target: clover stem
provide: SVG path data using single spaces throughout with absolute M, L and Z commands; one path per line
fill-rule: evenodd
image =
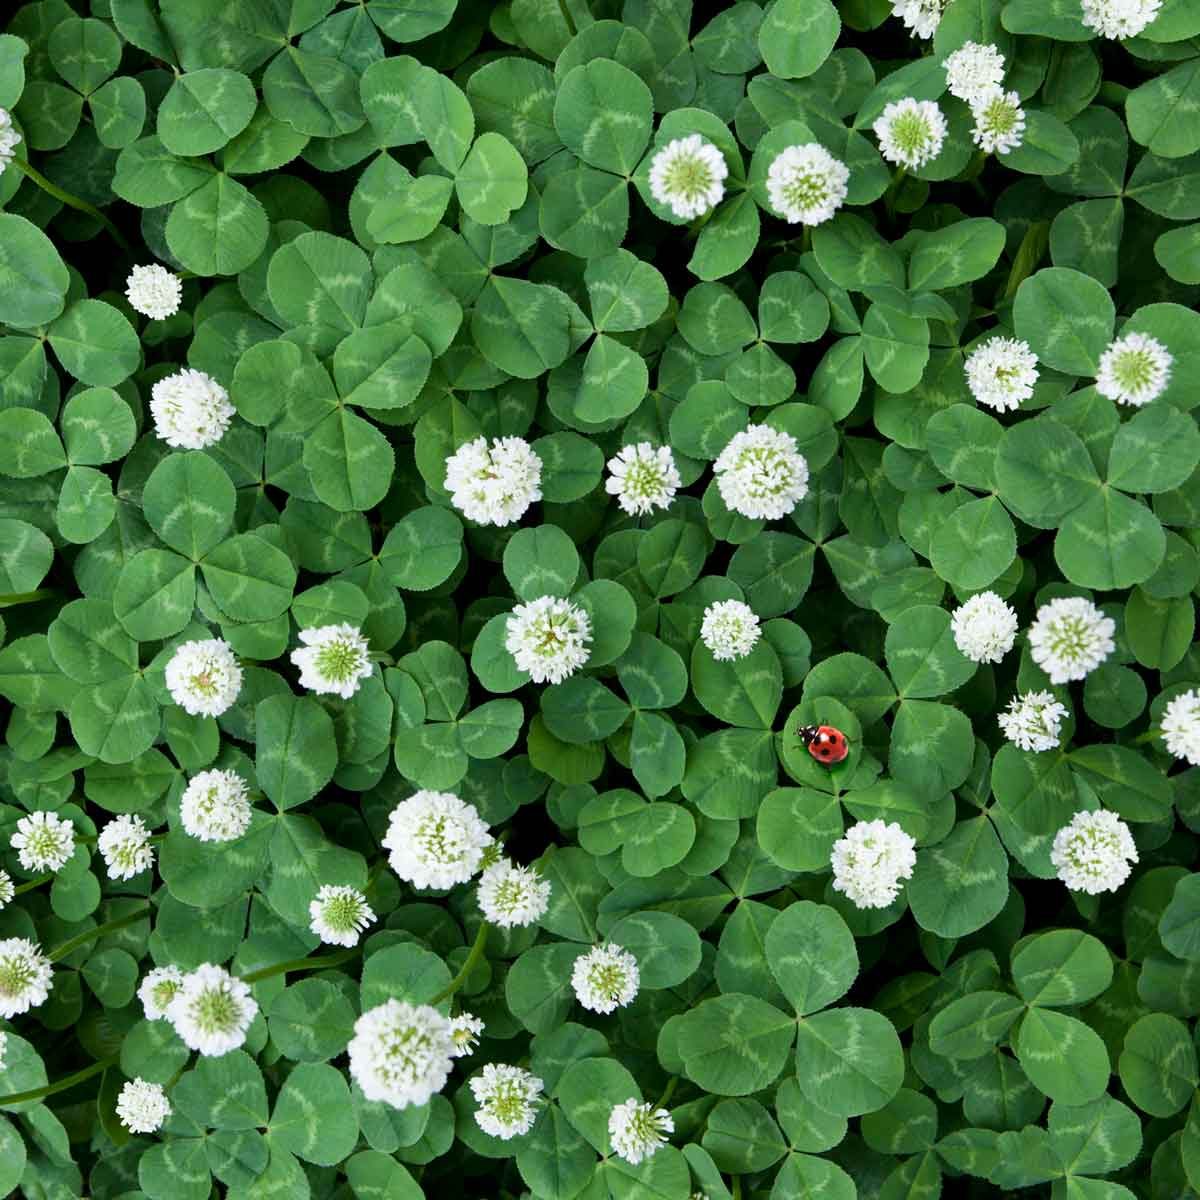
M 662 1094 L 656 1103 L 654 1108 L 665 1108 L 673 1095 L 679 1083 L 679 1075 L 673 1075 L 669 1080 Z
M 452 997 L 459 990 L 483 955 L 488 933 L 492 925 L 484 919 L 481 923 L 474 942 L 467 957 L 457 975 L 429 1003 L 434 1006 Z
M 1027 230 L 1017 251 L 1003 294 L 1004 300 L 1011 300 L 1015 295 L 1021 283 L 1031 275 L 1045 252 L 1049 239 L 1049 222 L 1044 220 L 1032 223 Z
M 145 905 L 131 913 L 87 930 L 69 939 L 50 952 L 49 957 L 51 962 L 59 961 L 82 946 L 98 938 L 134 924 L 150 915 L 152 909 L 150 905 Z
M 33 603 L 42 599 L 53 597 L 58 594 L 57 589 L 45 588 L 22 593 L 0 594 L 0 607 L 9 607 L 29 603 Z
M 731 1176 L 733 1200 L 741 1200 L 742 1194 L 740 1176 L 734 1175 Z
M 901 186 L 907 175 L 907 168 L 902 164 L 897 167 L 883 198 L 886 212 L 889 222 L 895 218 L 895 209 L 896 197 Z
M 35 889 L 45 883 L 53 879 L 55 873 L 51 872 L 43 874 L 14 887 L 14 896 L 22 894 Z
M 63 203 L 98 220 L 125 252 L 132 254 L 132 248 L 110 219 L 94 206 L 59 187 L 48 179 L 25 160 L 14 158 L 12 164 L 49 195 Z
M 813 230 L 813 226 L 805 225 L 803 229 L 801 240 L 801 254 L 807 253 L 812 250 Z
M 1162 736 L 1161 729 L 1155 728 L 1147 731 L 1131 740 L 1133 745 L 1142 745 L 1150 743 Z
M 250 984 L 281 974 L 294 971 L 332 968 L 348 961 L 360 953 L 360 947 L 354 947 L 349 949 L 331 954 L 286 961 L 256 970 L 241 977 L 243 982 Z
M 95 1062 L 88 1067 L 54 1082 L 41 1087 L 21 1092 L 0 1096 L 0 1107 L 6 1107 L 15 1104 L 38 1100 L 68 1089 L 85 1080 L 108 1069 L 119 1061 L 119 1055 L 113 1055 Z

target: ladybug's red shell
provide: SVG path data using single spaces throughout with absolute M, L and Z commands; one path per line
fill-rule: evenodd
M 831 765 L 842 762 L 848 755 L 848 745 L 844 734 L 832 726 L 822 725 L 820 726 L 803 726 L 796 731 L 813 758 L 824 765 Z

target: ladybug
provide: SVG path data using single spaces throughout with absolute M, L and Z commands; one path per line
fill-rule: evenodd
M 846 736 L 834 727 L 826 725 L 810 726 L 799 727 L 795 733 L 804 743 L 810 755 L 817 761 L 825 765 L 832 765 L 843 761 L 848 756 L 848 746 Z

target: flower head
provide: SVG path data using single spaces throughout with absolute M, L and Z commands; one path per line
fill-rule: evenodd
M 375 920 L 376 915 L 367 902 L 364 893 L 352 887 L 336 885 L 323 885 L 309 906 L 310 928 L 323 942 L 348 947 L 357 945 L 361 931 Z
M 749 605 L 737 600 L 725 600 L 711 603 L 704 609 L 700 634 L 703 643 L 718 661 L 730 661 L 742 658 L 749 654 L 757 643 L 761 635 L 759 620 Z
M 673 140 L 659 150 L 652 161 L 649 177 L 650 192 L 658 203 L 670 208 L 675 216 L 683 220 L 692 220 L 713 209 L 724 197 L 724 182 L 728 174 L 728 167 L 722 153 L 712 144 L 696 133 L 685 138 Z
M 1089 600 L 1079 597 L 1053 599 L 1040 607 L 1028 635 L 1032 657 L 1055 685 L 1082 679 L 1103 662 L 1114 649 L 1115 622 Z
M 772 207 L 789 222 L 815 226 L 831 218 L 845 200 L 850 172 L 846 165 L 829 153 L 823 146 L 815 142 L 787 147 L 776 156 L 769 167 L 766 185 Z
M 236 410 L 229 402 L 226 390 L 204 371 L 186 368 L 153 384 L 150 406 L 157 435 L 173 447 L 198 450 L 217 443 L 228 429 Z
M 233 770 L 216 769 L 200 772 L 190 780 L 181 798 L 180 811 L 183 828 L 187 834 L 205 842 L 229 842 L 241 837 L 249 827 L 253 815 L 246 782 Z
M 986 91 L 1001 84 L 1005 74 L 1005 60 L 1003 55 L 993 43 L 984 44 L 968 41 L 948 56 L 943 64 L 947 79 L 948 89 L 953 96 L 969 104 Z
M 1175 757 L 1184 759 L 1193 766 L 1200 766 L 1200 689 L 1192 689 L 1175 696 L 1165 707 L 1161 721 L 1161 733 L 1168 751 Z
M 176 275 L 159 264 L 135 265 L 127 279 L 126 296 L 132 308 L 139 313 L 154 320 L 162 320 L 178 312 L 182 296 L 182 282 Z
M 165 669 L 165 683 L 174 701 L 190 715 L 219 716 L 231 707 L 239 694 L 243 677 L 242 670 L 228 643 L 222 639 L 187 641 L 177 647 Z
M 1082 0 L 1082 19 L 1084 24 L 1101 36 L 1112 39 L 1124 39 L 1136 37 L 1156 18 L 1161 7 L 1161 0 Z
M 484 851 L 494 840 L 474 806 L 451 793 L 420 790 L 412 796 L 400 802 L 390 815 L 388 830 L 381 845 L 390 852 L 389 863 L 398 877 L 419 888 L 449 888 L 469 880 L 480 867 Z
M 445 489 L 451 493 L 451 503 L 469 519 L 483 525 L 507 526 L 520 520 L 532 503 L 541 499 L 542 461 L 526 440 L 514 436 L 494 439 L 489 450 L 487 438 L 482 436 L 461 446 L 446 459 Z
M 530 602 L 516 605 L 507 621 L 505 644 L 519 670 L 526 671 L 536 683 L 560 683 L 588 662 L 592 633 L 590 617 L 582 608 L 568 600 L 552 596 L 543 596 Z
M 607 464 L 610 475 L 606 482 L 606 492 L 618 497 L 619 507 L 630 516 L 646 515 L 656 508 L 667 509 L 681 483 L 671 449 L 665 446 L 655 447 L 646 441 L 634 445 L 626 445 Z
M 547 911 L 551 889 L 550 881 L 543 879 L 536 868 L 515 865 L 506 857 L 484 868 L 478 888 L 478 900 L 481 911 L 487 920 L 502 928 L 531 925 Z
M 124 1084 L 116 1102 L 115 1109 L 120 1122 L 133 1134 L 147 1134 L 156 1132 L 171 1114 L 172 1108 L 161 1085 L 148 1082 L 139 1077 Z
M 965 360 L 964 368 L 969 389 L 978 403 L 1001 412 L 1017 409 L 1022 401 L 1031 398 L 1038 378 L 1037 357 L 1025 341 L 994 335 L 976 347 Z
M 940 23 L 947 0 L 891 0 L 892 14 L 902 20 L 905 26 L 916 36 L 925 40 L 933 37 Z
M 454 1048 L 450 1021 L 429 1005 L 412 1005 L 393 998 L 364 1013 L 357 1019 L 348 1049 L 350 1073 L 368 1100 L 383 1102 L 397 1108 L 424 1104 L 443 1087 L 451 1071 Z
M 947 132 L 946 120 L 935 102 L 908 97 L 889 103 L 872 126 L 880 144 L 880 151 L 885 159 L 912 169 L 918 169 L 938 156 L 943 145 Z
M 1004 154 L 1021 145 L 1026 124 L 1026 118 L 1017 91 L 1005 92 L 1002 87 L 996 86 L 981 91 L 971 103 L 971 111 L 974 121 L 972 136 L 975 143 L 986 153 Z
M 1017 613 L 995 592 L 986 591 L 972 596 L 952 614 L 951 626 L 956 646 L 965 657 L 977 663 L 999 663 L 1014 645 L 1018 629 Z
M 901 881 L 910 878 L 916 861 L 914 839 L 897 824 L 873 820 L 855 824 L 832 846 L 833 889 L 843 893 L 859 908 L 883 908 L 891 904 L 899 893 Z
M 1140 407 L 1159 397 L 1167 387 L 1170 377 L 1173 358 L 1165 346 L 1153 337 L 1137 332 L 1131 332 L 1113 341 L 1101 356 L 1096 377 L 1096 390 L 1102 395 L 1121 404 Z
M 152 866 L 154 861 L 154 851 L 149 841 L 150 831 L 139 816 L 124 814 L 105 824 L 98 837 L 98 848 L 105 862 L 108 876 L 112 879 L 129 879 Z
M 2 910 L 7 904 L 11 902 L 15 895 L 15 889 L 11 878 L 5 870 L 0 869 L 0 910 Z
M 15 156 L 15 148 L 22 139 L 13 126 L 11 115 L 6 109 L 0 108 L 0 175 L 10 165 Z
M 171 1003 L 182 987 L 185 977 L 184 972 L 174 965 L 154 968 L 147 973 L 138 989 L 138 996 L 142 1003 L 146 1020 L 159 1020 L 167 1017 Z
M 652 1156 L 667 1140 L 666 1134 L 674 1132 L 673 1118 L 667 1110 L 631 1098 L 625 1102 L 614 1106 L 609 1116 L 608 1129 L 613 1152 L 634 1166 Z
M 542 1079 L 519 1067 L 503 1064 L 486 1064 L 480 1074 L 470 1080 L 470 1087 L 478 1106 L 476 1120 L 482 1130 L 489 1135 L 505 1140 L 527 1133 L 533 1126 L 536 1115 L 536 1105 L 544 1086 Z
M 807 462 L 792 435 L 767 425 L 754 425 L 734 435 L 712 465 L 722 499 L 730 510 L 752 519 L 774 520 L 788 515 L 807 494 L 809 474 Z
M 639 969 L 635 957 L 620 946 L 610 943 L 604 943 L 577 957 L 573 965 L 572 983 L 577 999 L 587 1009 L 604 1014 L 612 1013 L 616 1008 L 629 1004 L 637 995 L 640 979 Z
M 460 1058 L 471 1054 L 475 1050 L 478 1040 L 485 1028 L 484 1020 L 464 1011 L 450 1020 L 453 1047 L 451 1055 L 455 1058 Z
M 12 937 L 0 940 L 0 1018 L 9 1019 L 43 1003 L 48 997 L 51 985 L 51 962 L 41 950 L 39 945 L 25 938 Z
M 997 719 L 1006 738 L 1023 751 L 1039 752 L 1058 747 L 1062 720 L 1068 715 L 1068 710 L 1050 691 L 1035 691 L 1014 696 L 1005 711 Z
M 372 671 L 368 641 L 355 626 L 348 624 L 335 624 L 300 631 L 299 638 L 304 645 L 291 651 L 290 661 L 300 668 L 300 686 L 321 694 L 335 694 L 347 700 L 354 695 L 361 683 Z
M 75 847 L 75 830 L 72 822 L 48 811 L 38 811 L 19 819 L 11 839 L 11 847 L 18 851 L 19 862 L 25 870 L 38 872 L 57 871 L 71 858 Z
M 1132 863 L 1138 862 L 1138 854 L 1128 826 L 1113 813 L 1106 810 L 1076 812 L 1068 825 L 1059 830 L 1055 836 L 1050 856 L 1059 878 L 1072 890 L 1093 894 L 1116 890 L 1129 877 Z
M 170 1003 L 166 1014 L 176 1032 L 188 1047 L 206 1056 L 220 1056 L 242 1045 L 258 1010 L 248 985 L 219 966 L 205 962 L 187 975 Z

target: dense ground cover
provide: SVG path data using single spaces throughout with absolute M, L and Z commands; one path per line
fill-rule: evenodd
M 0 36 L 0 852 L 0 1195 L 176 1200 L 497 1196 L 535 1200 L 784 1200 L 996 1195 L 1027 1187 L 1063 1200 L 1187 1196 L 1200 1189 L 1195 1020 L 1200 1011 L 1200 657 L 1192 642 L 1200 560 L 1200 437 L 1193 414 L 1200 371 L 1200 5 L 1191 0 L 801 0 L 698 6 L 682 0 L 43 0 L 15 9 Z

